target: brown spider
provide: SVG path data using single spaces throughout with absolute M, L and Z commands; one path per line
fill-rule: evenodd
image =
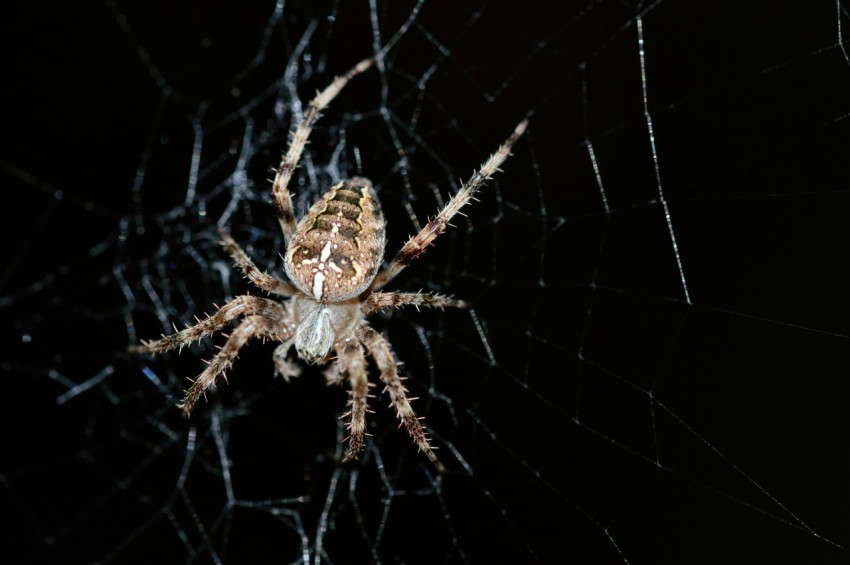
M 243 318 L 223 346 L 189 388 L 180 406 L 187 417 L 198 399 L 232 363 L 240 350 L 251 338 L 268 338 L 282 342 L 273 353 L 276 371 L 286 379 L 299 374 L 300 368 L 286 357 L 293 345 L 301 359 L 312 364 L 332 363 L 326 373 L 329 383 L 349 382 L 348 445 L 343 461 L 356 459 L 363 448 L 369 387 L 366 352 L 374 359 L 392 406 L 413 440 L 439 470 L 443 470 L 411 405 L 389 342 L 368 324 L 366 317 L 384 308 L 408 305 L 467 308 L 465 302 L 433 293 L 378 292 L 424 251 L 446 228 L 449 222 L 498 169 L 528 125 L 526 119 L 446 205 L 417 235 L 411 237 L 385 269 L 378 272 L 383 260 L 385 243 L 385 222 L 374 188 L 367 178 L 352 178 L 330 188 L 296 225 L 288 184 L 319 114 L 352 78 L 372 66 L 372 58 L 362 61 L 315 96 L 293 134 L 273 182 L 273 193 L 286 246 L 285 270 L 290 282 L 285 282 L 259 269 L 224 229 L 220 230 L 223 248 L 252 283 L 264 291 L 290 300 L 277 301 L 248 295 L 235 297 L 211 316 L 179 332 L 129 348 L 134 352 L 154 354 L 182 347 L 213 334 L 237 318 Z

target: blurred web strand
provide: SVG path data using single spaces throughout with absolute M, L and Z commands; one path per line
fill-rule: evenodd
M 836 12 L 837 34 L 838 44 L 844 58 L 849 67 L 850 65 L 850 57 L 847 52 L 845 43 L 843 38 L 842 13 L 844 11 L 840 0 L 836 0 Z
M 110 365 L 105 367 L 95 375 L 89 379 L 81 383 L 77 384 L 56 399 L 57 404 L 63 404 L 84 392 L 98 385 L 115 372 L 114 366 Z
M 659 199 L 662 205 L 665 217 L 684 294 L 685 300 L 688 304 L 692 304 L 677 241 L 669 208 L 663 191 L 659 161 L 656 145 L 651 114 L 649 110 L 644 38 L 642 18 L 639 13 L 636 17 L 640 63 L 644 114 L 648 130 Z
M 470 308 L 469 313 L 474 323 L 477 332 L 486 352 L 491 366 L 497 366 L 498 364 L 485 329 L 474 308 Z
M 611 211 L 608 202 L 607 195 L 606 195 L 599 167 L 597 161 L 592 141 L 588 139 L 585 143 L 592 166 L 601 198 L 604 210 L 606 214 L 610 214 Z
M 380 28 L 377 18 L 378 10 L 375 0 L 369 0 L 370 10 L 370 20 L 372 28 L 372 48 L 375 54 L 375 60 L 381 83 L 381 100 L 380 111 L 387 129 L 391 136 L 399 161 L 397 167 L 401 174 L 406 196 L 405 201 L 405 207 L 414 229 L 417 232 L 421 231 L 422 227 L 410 203 L 415 199 L 409 176 L 410 165 L 396 128 L 390 115 L 388 95 L 389 91 L 389 85 L 387 80 L 385 55 L 401 38 L 409 29 L 424 2 L 423 0 L 418 0 L 407 19 L 386 45 L 382 46 Z

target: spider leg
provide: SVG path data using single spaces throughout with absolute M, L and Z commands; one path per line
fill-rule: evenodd
M 364 446 L 364 438 L 366 430 L 366 414 L 368 410 L 369 384 L 367 374 L 367 368 L 365 356 L 361 345 L 358 343 L 344 348 L 338 352 L 340 368 L 347 374 L 350 386 L 349 395 L 349 412 L 345 415 L 350 418 L 347 426 L 349 431 L 348 446 L 342 461 L 347 462 L 357 459 Z
M 421 306 L 443 309 L 447 307 L 460 308 L 468 308 L 469 304 L 461 300 L 451 298 L 443 295 L 432 293 L 413 293 L 391 292 L 375 292 L 370 294 L 362 306 L 363 313 L 367 316 L 372 314 L 382 309 L 392 307 L 396 308 L 408 305 L 414 306 L 418 308 Z
M 346 346 L 345 344 L 336 344 L 334 348 L 335 356 L 331 357 L 331 361 L 327 366 L 323 372 L 327 386 L 340 386 L 344 384 L 346 377 L 345 367 L 343 361 L 347 357 L 343 352 Z
M 429 245 L 441 234 L 445 231 L 452 217 L 456 214 L 474 197 L 476 193 L 492 176 L 509 155 L 513 146 L 526 129 L 528 121 L 523 119 L 516 127 L 513 133 L 467 182 L 460 189 L 440 212 L 417 234 L 409 239 L 388 266 L 376 276 L 369 289 L 376 290 L 381 288 L 394 278 L 407 266 L 426 250 Z
M 292 134 L 288 148 L 278 168 L 276 176 L 273 182 L 273 195 L 278 211 L 279 219 L 287 248 L 296 229 L 296 223 L 292 203 L 291 193 L 287 189 L 294 170 L 297 165 L 313 127 L 323 109 L 335 98 L 350 79 L 371 67 L 373 63 L 373 59 L 366 59 L 357 64 L 345 74 L 334 79 L 331 84 L 315 96 Z
M 219 234 L 222 239 L 221 243 L 223 248 L 250 281 L 255 286 L 269 293 L 284 297 L 291 297 L 295 292 L 295 287 L 259 269 L 253 262 L 244 250 L 241 248 L 224 228 L 219 228 Z
M 270 319 L 283 320 L 288 318 L 288 314 L 282 305 L 274 301 L 259 297 L 244 295 L 235 298 L 223 306 L 214 314 L 199 322 L 195 325 L 155 341 L 143 341 L 141 345 L 129 346 L 128 351 L 132 353 L 148 353 L 155 354 L 178 348 L 180 349 L 214 333 L 241 315 L 257 315 Z
M 301 372 L 301 368 L 297 363 L 290 360 L 287 355 L 294 342 L 294 338 L 290 338 L 274 349 L 273 358 L 275 364 L 276 372 L 288 382 L 290 378 L 299 376 Z
M 277 319 L 270 319 L 261 315 L 254 315 L 244 319 L 230 335 L 225 344 L 209 363 L 207 367 L 195 380 L 178 406 L 188 418 L 195 403 L 206 390 L 215 385 L 215 381 L 218 376 L 231 366 L 242 347 L 253 337 L 267 337 L 280 338 L 282 332 L 287 332 L 289 328 L 283 327 Z M 285 333 L 283 337 L 288 337 Z
M 407 397 L 407 392 L 398 373 L 394 356 L 390 344 L 378 333 L 368 325 L 364 324 L 357 328 L 357 336 L 366 347 L 369 353 L 375 360 L 377 366 L 381 373 L 380 377 L 385 386 L 384 391 L 389 395 L 391 404 L 395 409 L 399 418 L 416 444 L 441 473 L 446 470 L 439 461 L 430 445 L 427 435 L 410 404 L 411 399 Z

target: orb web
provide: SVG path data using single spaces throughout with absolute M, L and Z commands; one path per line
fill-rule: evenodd
M 847 12 L 841 3 L 820 2 L 810 7 L 714 5 L 696 15 L 671 2 L 627 4 L 604 1 L 525 7 L 497 0 L 448 6 L 433 2 L 269 2 L 218 9 L 111 1 L 87 7 L 31 7 L 12 20 L 19 54 L 10 64 L 9 141 L 0 169 L 13 204 L 3 208 L 4 260 L 0 269 L 6 438 L 0 471 L 5 515 L 14 526 L 4 549 L 12 563 L 88 562 L 486 562 L 494 555 L 511 562 L 707 562 L 803 558 L 824 562 L 846 560 L 843 496 L 848 461 L 841 453 L 848 387 L 845 240 L 847 121 L 850 72 L 845 43 Z M 125 354 L 127 344 L 173 331 L 250 288 L 219 247 L 217 226 L 226 226 L 259 266 L 281 276 L 283 245 L 269 182 L 293 125 L 315 91 L 368 55 L 380 63 L 346 87 L 321 118 L 291 186 L 299 216 L 329 185 L 360 174 L 375 182 L 387 219 L 389 256 L 426 222 L 528 112 L 530 128 L 492 183 L 425 255 L 393 282 L 392 290 L 441 292 L 472 302 L 471 311 L 397 311 L 374 319 L 396 350 L 415 404 L 448 470 L 443 476 L 411 445 L 378 386 L 370 402 L 368 447 L 357 466 L 341 466 L 346 390 L 325 385 L 320 369 L 307 367 L 290 384 L 275 376 L 270 344 L 251 343 L 222 383 L 187 422 L 174 406 L 222 337 L 153 360 Z

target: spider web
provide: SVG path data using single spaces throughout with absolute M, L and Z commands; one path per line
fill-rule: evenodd
M 846 561 L 850 379 L 847 241 L 850 62 L 844 42 L 849 13 L 841 2 L 715 3 L 697 10 L 682 3 L 590 1 L 519 7 L 515 2 L 259 2 L 239 7 L 108 0 L 102 4 L 31 6 L 5 19 L 7 115 L 0 168 L 5 196 L 0 291 L 3 346 L 2 561 L 8 563 L 219 563 L 514 562 L 673 563 Z M 370 405 L 368 449 L 354 467 L 340 466 L 346 390 L 326 387 L 319 368 L 308 368 L 288 385 L 273 374 L 270 343 L 248 345 L 222 385 L 185 421 L 174 407 L 191 376 L 198 374 L 222 336 L 179 354 L 143 360 L 124 353 L 128 344 L 167 333 L 249 289 L 217 244 L 216 226 L 226 225 L 259 265 L 280 274 L 282 242 L 267 181 L 286 144 L 287 133 L 314 91 L 364 57 L 377 55 L 382 63 L 348 85 L 320 120 L 292 185 L 299 214 L 331 183 L 359 173 L 375 181 L 388 221 L 389 255 L 425 222 L 530 111 L 532 124 L 499 175 L 432 248 L 391 285 L 391 289 L 439 291 L 471 301 L 471 311 L 399 311 L 373 319 L 397 350 L 410 391 L 449 472 L 439 475 L 400 429 L 378 386 Z

